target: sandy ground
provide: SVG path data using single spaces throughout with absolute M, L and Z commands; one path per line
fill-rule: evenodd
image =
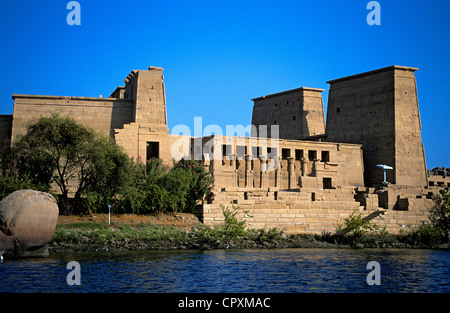
M 190 229 L 200 224 L 199 220 L 195 215 L 187 213 L 157 213 L 159 214 L 143 215 L 128 214 L 116 215 L 111 215 L 111 223 L 118 224 L 137 225 L 143 223 L 149 223 L 170 226 L 175 226 L 179 228 Z M 66 215 L 60 215 L 58 218 L 58 224 L 65 224 L 87 222 L 108 223 L 108 214 L 94 214 L 88 216 Z

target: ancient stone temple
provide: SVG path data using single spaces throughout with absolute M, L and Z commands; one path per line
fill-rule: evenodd
M 394 233 L 406 227 L 418 225 L 427 218 L 426 209 L 433 205 L 432 195 L 442 186 L 428 186 L 428 180 L 433 183 L 438 181 L 428 178 L 422 141 L 415 75 L 416 68 L 392 66 L 368 72 L 331 80 L 328 100 L 327 119 L 325 125 L 322 95 L 323 89 L 302 87 L 252 99 L 254 103 L 250 136 L 219 136 L 193 137 L 168 133 L 163 68 L 151 67 L 146 70 L 133 70 L 124 80 L 125 86 L 117 87 L 109 98 L 21 95 L 14 94 L 14 114 L 0 116 L 1 142 L 15 141 L 18 134 L 24 133 L 27 123 L 39 117 L 56 113 L 67 115 L 99 132 L 110 136 L 127 151 L 130 157 L 159 158 L 168 165 L 184 157 L 193 157 L 208 166 L 215 179 L 214 193 L 201 205 L 200 219 L 206 224 L 211 225 L 223 223 L 222 207 L 234 204 L 248 210 L 253 216 L 246 221 L 251 228 L 278 227 L 287 232 L 320 233 L 324 231 L 334 231 L 339 221 L 357 211 Z M 385 180 L 379 164 L 392 167 Z

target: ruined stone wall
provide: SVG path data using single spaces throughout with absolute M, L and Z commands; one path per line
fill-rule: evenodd
M 308 88 L 303 87 L 296 89 L 282 92 L 253 99 L 254 103 L 252 117 L 252 125 L 256 126 L 257 131 L 260 125 L 267 125 L 267 135 L 260 132 L 252 133 L 251 136 L 275 137 L 270 132 L 270 125 L 279 125 L 279 138 L 284 139 L 303 139 L 325 133 L 325 128 L 323 106 L 323 102 L 321 94 L 324 89 Z
M 387 172 L 387 181 L 397 184 L 415 186 L 427 186 L 426 169 L 424 151 L 421 138 L 420 115 L 419 117 L 416 84 L 414 74 L 415 68 L 392 66 L 386 68 L 329 81 L 330 86 L 326 127 L 327 141 L 337 142 L 360 143 L 364 152 L 365 182 L 368 187 L 383 182 L 383 170 L 376 168 L 376 164 L 386 164 L 395 168 Z
M 52 113 L 57 113 L 63 116 L 69 116 L 86 126 L 91 128 L 100 133 L 114 138 L 114 129 L 118 128 L 122 128 L 124 124 L 129 123 L 132 119 L 133 101 L 129 100 L 112 98 L 68 97 L 28 95 L 13 95 L 14 103 L 14 110 L 12 126 L 12 142 L 16 139 L 19 134 L 25 134 L 27 124 L 37 120 L 40 116 L 51 116 Z

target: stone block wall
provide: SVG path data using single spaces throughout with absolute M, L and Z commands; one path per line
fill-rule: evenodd
M 270 131 L 270 125 L 279 125 L 279 138 L 286 139 L 304 139 L 312 136 L 323 135 L 325 132 L 325 126 L 322 95 L 323 89 L 301 87 L 296 89 L 290 90 L 253 99 L 254 103 L 252 117 L 252 125 L 255 125 L 258 130 L 260 125 L 267 125 L 268 129 L 267 137 L 272 137 Z M 265 136 L 264 134 L 258 133 L 253 133 L 252 136 Z
M 124 125 L 123 129 L 115 129 L 115 142 L 123 147 L 130 157 L 136 159 L 140 158 L 145 161 L 151 158 L 159 158 L 167 165 L 172 165 L 171 147 L 172 141 L 172 136 L 168 134 L 168 130 L 165 126 L 161 131 L 160 125 L 135 123 L 131 123 Z
M 245 218 L 249 227 L 257 229 L 277 227 L 287 233 L 301 233 L 320 234 L 324 232 L 335 232 L 338 223 L 355 211 L 362 210 L 361 205 L 353 200 L 354 192 L 353 188 L 320 190 L 285 191 L 273 189 L 263 189 L 246 191 L 229 188 L 217 193 L 212 204 L 204 204 L 202 213 L 203 223 L 207 225 L 218 225 L 223 224 L 224 220 L 222 209 L 234 205 L 248 211 L 252 217 L 246 219 L 242 213 L 238 218 Z
M 124 99 L 109 98 L 73 97 L 51 96 L 21 95 L 13 95 L 14 103 L 14 112 L 12 124 L 12 131 L 11 140 L 14 141 L 19 134 L 25 134 L 27 124 L 36 120 L 42 116 L 51 116 L 52 113 L 57 113 L 63 116 L 68 116 L 72 117 L 77 121 L 94 130 L 107 136 L 114 137 L 114 129 L 118 128 L 122 128 L 124 124 L 131 122 L 133 110 L 133 101 Z
M 302 188 L 298 190 L 280 190 L 276 188 L 261 188 L 257 189 L 235 188 L 223 188 L 215 191 L 213 200 L 209 203 L 204 204 L 200 215 L 205 225 L 220 225 L 224 224 L 223 208 L 234 205 L 248 211 L 252 217 L 246 217 L 241 213 L 238 218 L 246 220 L 248 227 L 257 229 L 277 227 L 287 233 L 320 234 L 324 232 L 334 233 L 338 225 L 353 212 L 362 213 L 364 218 L 368 219 L 377 224 L 391 234 L 397 234 L 402 230 L 407 230 L 419 226 L 424 222 L 428 221 L 428 210 L 435 204 L 431 198 L 433 193 L 438 193 L 438 189 L 424 189 L 407 187 L 403 188 L 396 186 L 396 188 L 386 188 L 380 192 L 374 188 L 350 187 L 337 187 L 333 189 Z M 396 199 L 395 203 L 387 210 L 379 205 L 384 194 Z

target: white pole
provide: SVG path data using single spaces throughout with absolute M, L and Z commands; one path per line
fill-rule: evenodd
M 110 215 L 111 205 L 108 205 L 108 224 L 110 224 Z

